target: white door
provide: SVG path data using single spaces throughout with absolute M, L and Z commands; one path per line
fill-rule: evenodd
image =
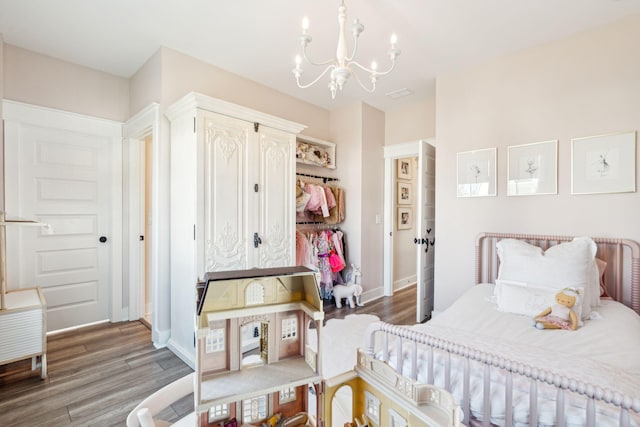
M 113 262 L 110 248 L 120 240 L 114 233 L 112 205 L 120 206 L 119 201 L 112 200 L 112 172 L 113 138 L 65 129 L 36 124 L 38 117 L 21 121 L 5 120 L 5 146 L 6 160 L 5 177 L 7 218 L 18 217 L 38 220 L 51 225 L 52 233 L 34 227 L 14 228 L 7 233 L 7 272 L 9 289 L 42 286 L 47 306 L 47 329 L 51 331 L 105 320 L 111 318 L 110 303 L 113 286 L 121 286 L 120 278 L 112 277 Z M 48 111 L 39 111 L 46 116 Z M 72 120 L 83 120 L 77 116 Z
M 435 234 L 435 147 L 424 141 L 419 141 L 418 168 L 418 189 L 416 233 L 420 240 L 417 245 L 417 319 L 418 323 L 428 320 L 433 310 L 434 292 L 434 256 Z
M 203 226 L 198 232 L 203 233 L 198 240 L 201 246 L 198 251 L 198 256 L 204 258 L 204 263 L 199 263 L 198 276 L 203 277 L 205 272 L 214 271 L 237 270 L 253 267 L 248 264 L 254 241 L 248 241 L 249 216 L 254 212 L 248 209 L 249 186 L 248 179 L 248 159 L 250 147 L 250 138 L 253 138 L 254 128 L 253 123 L 210 112 L 199 111 L 198 122 L 205 126 L 200 137 L 204 139 L 203 146 L 203 167 L 204 181 L 201 196 L 197 198 L 199 205 L 196 212 L 204 214 Z
M 253 123 L 210 112 L 200 111 L 201 118 L 197 121 L 203 124 L 203 159 L 204 186 L 202 190 L 202 209 L 198 208 L 198 212 L 204 212 L 204 226 L 199 240 L 202 247 L 198 252 L 204 256 L 203 268 L 197 268 L 200 276 L 209 271 L 216 271 L 289 266 L 295 264 L 295 216 L 293 196 L 294 192 L 294 162 L 295 136 L 290 133 L 262 126 L 256 131 Z
M 258 151 L 259 155 L 257 171 L 259 175 L 253 184 L 258 184 L 255 207 L 257 223 L 253 224 L 253 233 L 258 233 L 256 257 L 253 263 L 253 267 L 266 268 L 289 266 L 295 265 L 295 210 L 291 207 L 295 205 L 294 197 L 295 167 L 294 155 L 295 145 L 295 136 L 289 133 L 260 126 Z

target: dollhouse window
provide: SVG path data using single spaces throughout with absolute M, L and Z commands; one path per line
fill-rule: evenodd
M 279 402 L 280 404 L 285 403 L 292 402 L 296 400 L 296 390 L 294 387 L 291 387 L 280 390 L 279 395 Z
M 218 328 L 216 329 L 211 329 L 206 337 L 206 344 L 205 349 L 206 353 L 220 352 L 225 350 L 225 328 Z
M 377 425 L 379 425 L 380 421 L 380 400 L 372 394 L 365 390 L 365 397 L 366 413 L 367 417 Z
M 408 427 L 407 420 L 398 413 L 392 409 L 389 409 L 389 413 L 390 417 L 389 424 L 390 427 Z
M 264 289 L 263 285 L 258 282 L 253 282 L 247 286 L 245 295 L 246 301 L 246 305 L 251 305 L 264 304 Z
M 227 403 L 212 406 L 209 410 L 209 422 L 210 424 L 216 421 L 228 418 L 229 416 L 229 407 Z
M 296 339 L 297 337 L 298 326 L 297 323 L 297 317 L 287 318 L 282 320 L 282 340 Z
M 242 405 L 243 423 L 250 423 L 265 419 L 267 416 L 267 395 L 262 395 L 250 399 L 246 399 L 242 401 Z

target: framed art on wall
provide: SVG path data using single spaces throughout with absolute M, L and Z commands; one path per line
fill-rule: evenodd
M 507 185 L 508 191 L 508 196 L 523 195 L 557 194 L 557 140 L 548 141 L 514 146 L 508 146 L 508 169 L 507 173 L 508 179 Z
M 412 174 L 411 159 L 407 158 L 397 159 L 397 177 L 401 179 L 412 179 Z
M 412 186 L 410 182 L 403 182 L 399 181 L 397 188 L 397 204 L 412 204 Z
M 398 230 L 409 229 L 413 228 L 413 222 L 412 207 L 399 207 L 397 217 L 397 226 Z
M 636 131 L 621 133 L 572 139 L 572 175 L 571 190 L 572 194 L 586 194 L 636 192 Z
M 496 196 L 496 166 L 497 148 L 484 149 L 457 153 L 457 197 L 464 197 Z

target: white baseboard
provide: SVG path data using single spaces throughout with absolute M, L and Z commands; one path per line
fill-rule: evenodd
M 375 289 L 371 290 L 364 291 L 361 298 L 362 302 L 365 303 L 374 300 L 383 296 L 384 296 L 384 290 L 380 287 Z
M 417 283 L 417 277 L 414 273 L 414 275 L 408 276 L 394 281 L 393 286 L 394 291 L 402 289 L 411 285 L 413 285 Z
M 56 330 L 47 332 L 46 336 L 55 335 L 61 333 L 72 331 L 87 327 L 101 324 L 105 323 L 109 323 L 110 322 L 109 318 L 104 320 L 98 321 L 80 325 L 75 326 Z
M 195 356 L 182 347 L 178 345 L 174 341 L 170 339 L 167 345 L 168 348 L 177 356 L 190 367 L 195 370 Z
M 152 327 L 152 338 L 153 344 L 155 348 L 163 348 L 167 346 L 170 339 L 171 333 L 170 329 L 162 330 L 157 330 Z

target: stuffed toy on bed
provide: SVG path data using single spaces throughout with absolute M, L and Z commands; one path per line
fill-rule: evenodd
M 576 302 L 578 296 L 578 292 L 572 289 L 566 288 L 556 294 L 555 299 L 557 303 L 553 305 L 534 317 L 534 326 L 538 329 L 555 329 L 576 330 L 578 325 L 578 318 L 573 308 Z

